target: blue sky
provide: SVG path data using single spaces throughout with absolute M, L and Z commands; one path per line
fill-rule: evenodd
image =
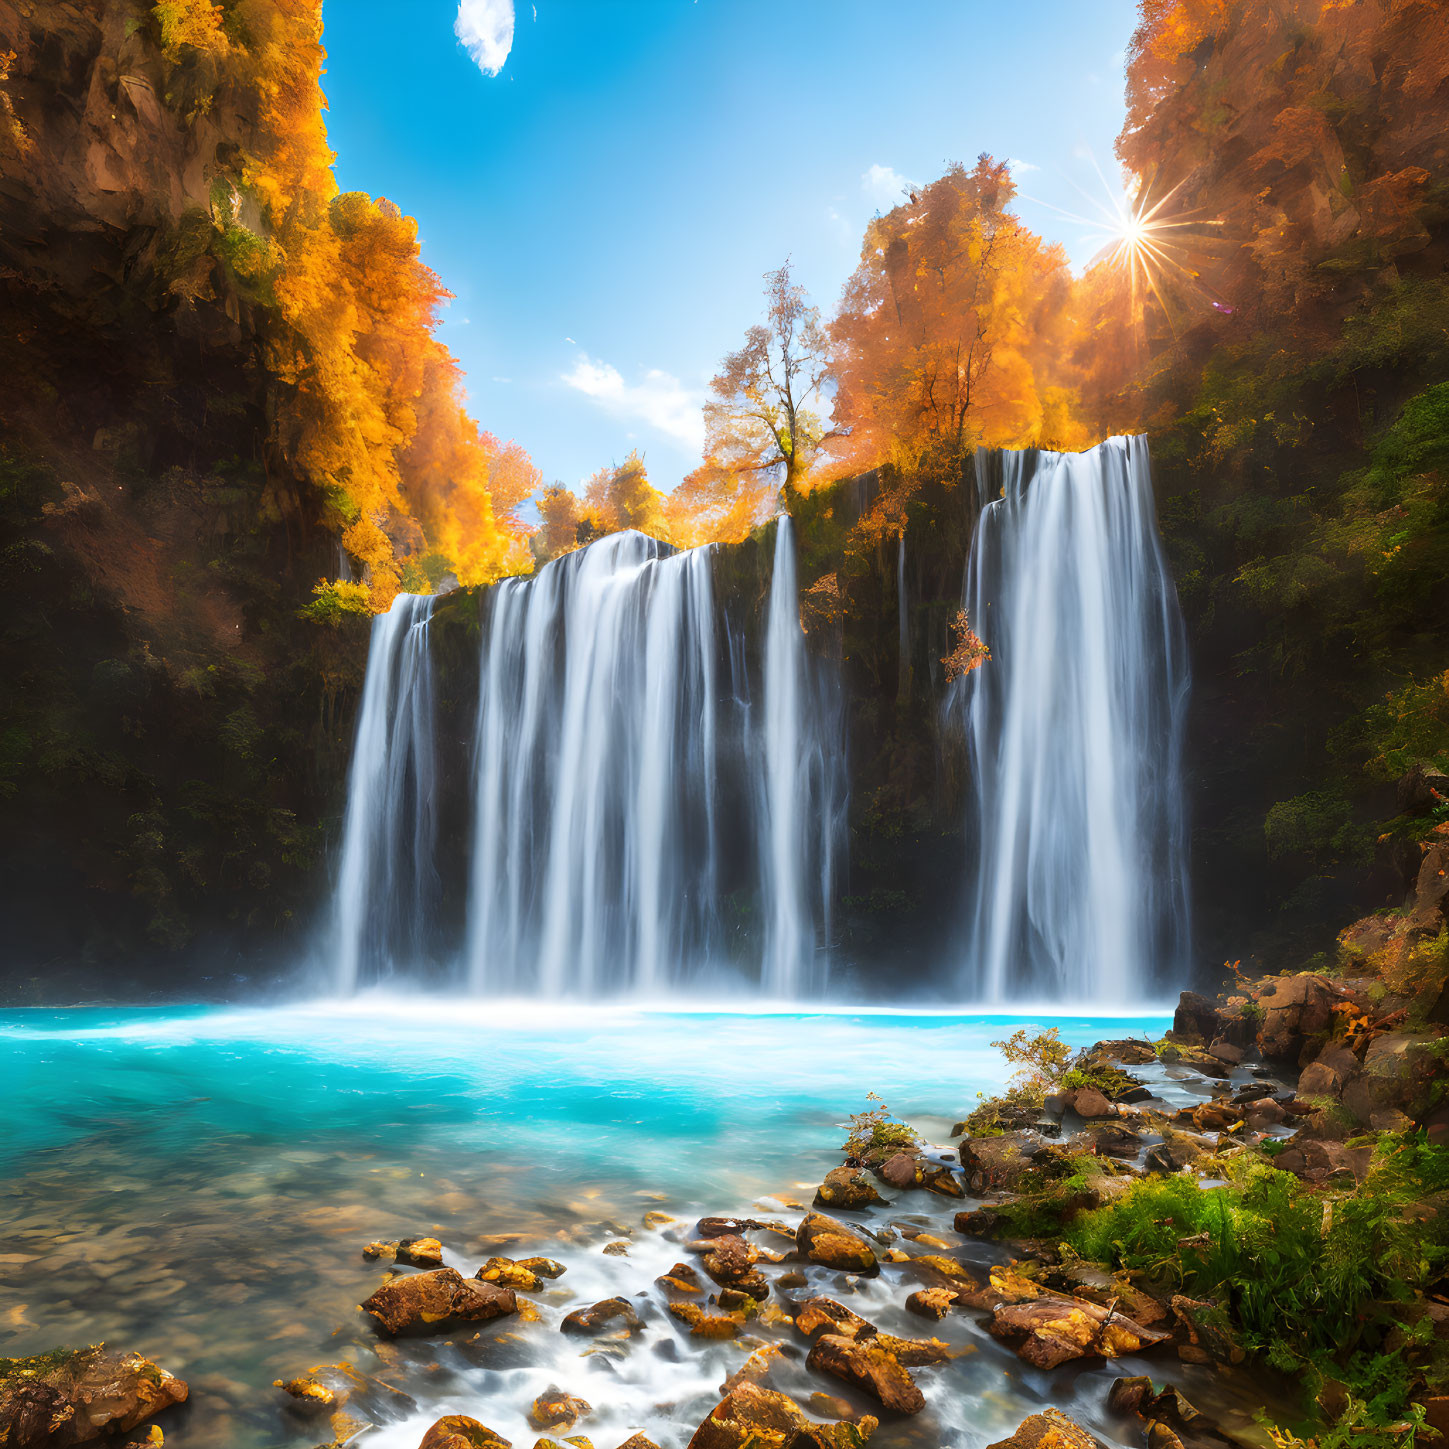
M 324 7 L 329 129 L 340 186 L 387 196 L 419 219 L 425 257 L 455 294 L 442 333 L 466 368 L 471 408 L 485 428 L 524 443 L 549 480 L 574 486 L 596 468 L 641 448 L 656 486 L 669 489 L 699 460 L 700 405 L 717 363 L 761 313 L 761 275 L 787 257 L 828 318 L 856 261 L 866 220 L 895 203 L 902 180 L 926 181 L 983 151 L 1016 160 L 1022 218 L 1085 262 L 1103 239 L 1059 212 L 1088 213 L 1118 175 L 1111 147 L 1122 120 L 1122 67 L 1136 0 L 536 0 L 460 0 L 389 0 L 328 0 Z

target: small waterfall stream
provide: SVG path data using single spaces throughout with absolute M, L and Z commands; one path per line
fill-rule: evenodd
M 979 853 L 961 983 L 968 998 L 1132 1002 L 1185 974 L 1189 919 L 1181 752 L 1189 678 L 1183 622 L 1157 531 L 1146 440 L 1118 437 L 1082 454 L 982 451 L 976 460 L 982 508 L 967 569 L 965 608 L 992 659 L 962 680 L 951 705 L 963 712 L 975 792 L 971 833 Z
M 388 611 L 374 618 L 350 775 L 333 919 L 337 950 L 336 981 L 343 993 L 385 970 L 392 961 L 418 960 L 426 953 L 433 870 L 436 776 L 432 673 L 428 629 L 435 601 L 432 597 L 399 594 Z

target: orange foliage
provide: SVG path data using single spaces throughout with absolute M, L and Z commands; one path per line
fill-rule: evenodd
M 988 648 L 971 627 L 967 613 L 964 609 L 959 611 L 951 623 L 953 635 L 953 649 L 941 661 L 945 668 L 945 678 L 948 683 L 968 674 L 989 660 L 991 656 Z
M 323 118 L 321 0 L 234 0 L 223 13 L 203 0 L 163 0 L 155 12 L 168 59 L 193 87 L 207 76 L 191 54 L 204 44 L 223 57 L 215 83 L 254 118 L 255 148 L 222 177 L 232 199 L 215 213 L 216 251 L 251 296 L 272 310 L 265 359 L 276 388 L 272 448 L 280 461 L 322 491 L 345 546 L 364 567 L 373 608 L 386 608 L 406 573 L 413 588 L 450 570 L 464 583 L 482 583 L 532 566 L 517 509 L 540 482 L 523 449 L 482 432 L 466 412 L 458 364 L 436 336 L 439 309 L 450 296 L 421 258 L 416 223 L 390 202 L 360 193 L 337 194 Z
M 1015 191 L 1007 167 L 983 156 L 970 173 L 959 165 L 868 226 L 860 263 L 847 285 L 833 329 L 838 379 L 835 419 L 849 433 L 840 455 L 858 469 L 892 461 L 913 472 L 930 463 L 957 458 L 981 442 L 1017 447 L 1038 440 L 1047 417 L 1034 364 L 1042 331 L 1065 292 L 1066 264 L 1060 248 L 1046 246 L 1007 209 Z
M 1449 93 L 1449 29 L 1437 0 L 1143 0 L 1139 26 L 1128 55 L 1128 122 L 1118 142 L 1119 155 L 1153 197 L 1169 198 L 1173 211 L 1219 229 L 1224 242 L 1199 249 L 1184 273 L 1168 273 L 1166 306 L 1199 299 L 1198 321 L 1217 311 L 1221 330 L 1247 322 L 1330 337 L 1356 294 L 1355 282 L 1428 245 L 1428 224 L 1440 206 L 1430 182 L 1449 165 L 1442 115 Z

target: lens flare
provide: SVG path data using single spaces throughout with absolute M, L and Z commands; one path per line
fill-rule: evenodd
M 1204 277 L 1203 270 L 1221 250 L 1223 222 L 1179 203 L 1177 186 L 1154 198 L 1151 185 L 1113 187 L 1093 157 L 1093 165 L 1102 184 L 1103 196 L 1094 196 L 1073 183 L 1097 216 L 1080 215 L 1034 197 L 1022 197 L 1082 226 L 1082 240 L 1100 242 L 1100 247 L 1085 268 L 1088 272 L 1104 266 L 1122 277 L 1133 324 L 1142 329 L 1150 301 L 1154 301 L 1175 336 L 1194 311 L 1232 312 Z

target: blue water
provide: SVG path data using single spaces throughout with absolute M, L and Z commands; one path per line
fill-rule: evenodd
M 838 1157 L 842 1123 L 874 1093 L 945 1150 L 951 1124 L 1002 1083 L 1005 1065 L 990 1043 L 1045 1017 L 779 1011 L 756 1013 L 378 999 L 261 1010 L 199 1008 L 0 1011 L 0 1244 L 0 1354 L 22 1354 L 98 1337 L 152 1354 L 193 1384 L 193 1401 L 167 1432 L 168 1445 L 316 1444 L 319 1439 L 282 1413 L 270 1381 L 341 1356 L 370 1364 L 375 1342 L 354 1309 L 380 1276 L 359 1254 L 369 1239 L 435 1231 L 468 1270 L 512 1234 L 511 1255 L 545 1251 L 571 1263 L 557 1290 L 560 1311 L 611 1292 L 644 1290 L 683 1247 L 640 1228 L 645 1210 L 664 1210 L 688 1225 L 701 1213 L 804 1202 Z M 428 1414 L 442 1402 L 477 1409 L 478 1395 L 502 1393 L 498 1370 L 450 1365 L 446 1357 L 413 1387 Z M 1070 1044 L 1163 1031 L 1165 1016 L 1051 1018 Z M 742 1351 L 729 1344 L 714 1348 L 688 1403 L 703 1402 Z M 634 1394 L 657 1405 L 658 1383 L 615 1370 L 622 1425 Z M 557 1374 L 560 1337 L 549 1329 L 537 1374 Z M 410 1446 L 422 1435 L 410 1422 L 368 1444 Z M 599 1256 L 602 1241 L 632 1232 L 630 1259 Z M 508 1409 L 497 1405 L 486 1421 L 506 1433 Z M 517 1393 L 532 1385 L 533 1366 L 519 1365 Z

